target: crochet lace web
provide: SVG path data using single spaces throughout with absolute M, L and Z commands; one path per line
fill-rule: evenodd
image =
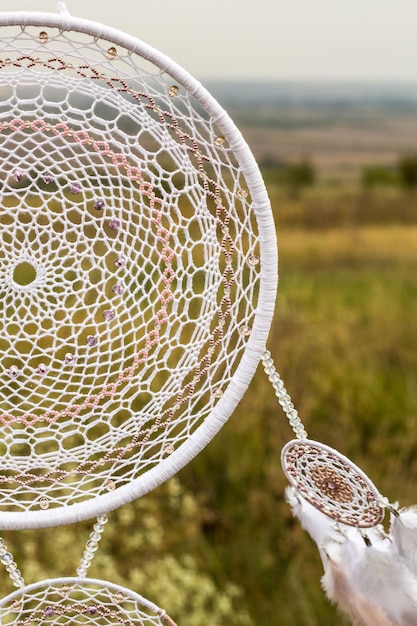
M 0 601 L 0 616 L 2 625 L 12 624 L 16 626 L 30 626 L 37 624 L 46 623 L 51 626 L 70 623 L 75 625 L 108 626 L 113 624 L 119 626 L 175 626 L 174 622 L 166 615 L 165 611 L 134 592 L 107 582 L 91 579 L 82 580 L 65 578 L 45 581 L 22 588 Z
M 84 31 L 60 29 L 51 18 L 47 26 L 0 24 L 0 301 L 2 312 L 0 323 L 0 514 L 37 512 L 41 514 L 103 496 L 100 511 L 110 508 L 109 494 L 135 481 L 140 483 L 131 499 L 172 474 L 206 444 L 233 410 L 252 376 L 266 339 L 275 297 L 275 244 L 262 245 L 262 232 L 273 228 L 269 204 L 265 201 L 263 183 L 243 140 L 217 105 L 190 94 L 191 78 L 184 87 L 179 73 L 171 73 L 133 48 L 101 38 L 90 23 L 82 22 Z M 273 276 L 265 297 L 267 274 Z

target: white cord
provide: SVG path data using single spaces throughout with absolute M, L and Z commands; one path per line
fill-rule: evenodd
M 63 16 L 70 17 L 70 14 L 67 9 L 66 6 L 65 2 L 61 1 L 63 0 L 58 0 L 57 5 L 57 9 L 59 13 Z

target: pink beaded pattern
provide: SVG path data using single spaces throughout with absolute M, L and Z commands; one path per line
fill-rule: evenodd
M 133 377 L 137 369 L 147 360 L 150 350 L 160 341 L 160 330 L 167 321 L 167 307 L 173 298 L 171 287 L 175 274 L 171 264 L 175 253 L 170 244 L 170 233 L 161 224 L 162 220 L 161 199 L 156 196 L 151 184 L 145 180 L 139 168 L 129 165 L 126 158 L 123 154 L 112 152 L 108 144 L 103 141 L 96 141 L 85 131 L 74 132 L 67 124 L 60 123 L 55 125 L 51 125 L 42 120 L 37 119 L 33 121 L 16 118 L 7 123 L 0 123 L 0 132 L 7 130 L 17 131 L 28 130 L 52 133 L 58 136 L 73 138 L 75 142 L 91 147 L 94 151 L 106 157 L 118 168 L 125 171 L 128 178 L 136 183 L 142 195 L 149 199 L 149 207 L 152 217 L 150 221 L 156 232 L 156 240 L 161 248 L 160 256 L 165 266 L 162 273 L 162 289 L 159 294 L 160 308 L 156 310 L 155 316 L 153 320 L 153 328 L 145 337 L 145 347 L 140 349 L 133 357 L 133 364 L 120 371 L 115 381 L 104 386 L 95 394 L 89 395 L 77 404 L 69 404 L 62 411 L 49 410 L 40 415 L 30 413 L 19 416 L 4 413 L 0 414 L 0 420 L 5 426 L 15 423 L 22 423 L 28 426 L 43 421 L 52 424 L 62 417 L 75 417 L 87 409 L 95 408 L 103 399 L 112 397 L 123 383 L 129 382 Z M 92 347 L 96 345 L 97 339 L 92 336 L 88 336 L 86 342 Z M 23 173 L 19 172 L 17 183 L 23 179 Z M 81 190 L 78 186 L 71 190 L 77 194 Z
M 248 215 L 251 202 L 244 179 L 225 139 L 210 120 L 198 119 L 190 97 L 175 85 L 154 93 L 136 86 L 137 77 L 116 76 L 106 63 L 73 62 L 78 50 L 67 57 L 47 52 L 44 36 L 35 53 L 16 54 L 5 36 L 0 62 L 0 84 L 9 85 L 18 101 L 18 76 L 28 76 L 45 99 L 45 111 L 35 96 L 20 115 L 10 104 L 10 115 L 0 114 L 2 145 L 11 155 L 7 161 L 2 222 L 6 231 L 17 215 L 29 234 L 40 223 L 39 241 L 27 235 L 18 260 L 28 262 L 37 275 L 30 285 L 16 285 L 17 278 L 8 270 L 6 288 L 12 287 L 12 315 L 19 321 L 5 336 L 14 348 L 3 352 L 3 381 L 8 391 L 0 402 L 0 423 L 7 448 L 0 480 L 1 510 L 18 511 L 68 505 L 120 487 L 161 462 L 190 437 L 222 397 L 244 351 L 254 317 L 260 276 L 258 241 L 255 217 Z M 77 250 L 77 229 L 92 241 L 90 254 L 74 256 L 74 276 L 69 290 L 86 271 L 93 286 L 95 267 L 87 264 L 96 254 L 98 271 L 108 277 L 101 290 L 78 287 L 85 316 L 71 303 L 71 324 L 56 325 L 61 311 L 48 287 L 49 258 L 44 261 L 29 253 L 33 240 L 39 251 L 44 245 L 60 264 L 71 244 Z M 36 336 L 31 315 L 43 289 L 46 295 L 38 308 L 46 315 Z M 79 105 L 71 102 L 78 89 L 82 98 L 92 101 L 83 121 L 79 119 Z M 24 427 L 31 454 L 22 454 L 14 442 L 14 435 L 23 433 Z M 101 102 L 115 111 L 115 121 L 110 123 L 95 109 Z M 63 113 L 47 91 L 65 92 Z M 48 218 L 53 239 L 45 245 L 43 231 Z M 55 316 L 56 337 L 47 327 L 48 316 Z M 140 273 L 143 289 L 132 288 L 135 274 Z M 41 348 L 42 332 L 48 335 L 48 348 Z M 55 37 L 68 43 L 69 33 L 58 33 Z M 20 37 L 31 39 L 30 28 L 23 29 Z M 32 351 L 27 347 L 31 334 L 35 337 Z M 67 264 L 62 272 L 64 279 L 72 270 Z M 140 300 L 135 312 L 133 294 Z M 190 108 L 188 116 L 183 114 L 182 105 Z M 13 345 L 24 345 L 19 355 Z M 130 131 L 125 119 L 138 131 Z M 128 320 L 132 310 L 136 321 Z M 179 100 L 179 109 L 170 103 Z
M 337 522 L 360 528 L 367 528 L 376 526 L 381 522 L 384 516 L 384 509 L 381 504 L 382 498 L 374 486 L 364 474 L 345 457 L 328 447 L 312 441 L 305 440 L 291 442 L 285 446 L 282 455 L 282 463 L 284 471 L 291 484 L 303 498 L 323 513 Z
M 0 601 L 0 615 L 3 623 L 12 623 L 16 626 L 29 626 L 46 623 L 51 626 L 66 623 L 89 625 L 145 626 L 176 626 L 173 621 L 164 610 L 134 593 L 126 589 L 103 582 L 100 586 L 100 581 L 87 579 L 81 582 L 73 579 L 60 579 L 29 587 L 25 587 Z

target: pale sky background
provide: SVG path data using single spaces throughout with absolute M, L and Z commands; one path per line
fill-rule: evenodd
M 407 81 L 417 82 L 417 0 L 256 0 L 249 2 L 237 0 L 67 0 L 66 5 L 73 16 L 94 20 L 124 31 L 142 40 L 166 54 L 199 79 L 324 80 Z M 56 0 L 1 0 L 1 10 L 15 10 L 56 12 Z

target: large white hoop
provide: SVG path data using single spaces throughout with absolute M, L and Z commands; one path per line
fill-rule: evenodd
M 58 525 L 101 515 L 148 492 L 176 473 L 210 441 L 234 410 L 250 382 L 264 350 L 273 315 L 278 278 L 276 236 L 269 199 L 255 159 L 230 117 L 202 85 L 166 56 L 134 38 L 99 24 L 63 15 L 36 13 L 0 13 L 0 88 L 3 92 L 0 126 L 8 161 L 3 160 L 3 231 L 24 210 L 15 206 L 31 207 L 21 217 L 24 228 L 14 226 L 7 244 L 12 261 L 6 255 L 4 288 L 22 324 L 0 331 L 6 339 L 1 354 L 4 389 L 0 425 L 5 443 L 0 488 L 0 530 Z M 33 344 L 42 346 L 42 334 L 28 325 L 41 310 L 45 321 L 51 316 L 50 345 L 32 353 L 19 333 L 28 332 Z M 62 275 L 74 291 L 71 315 L 64 313 L 58 290 L 47 292 L 53 277 L 62 287 Z M 88 264 L 88 238 L 98 244 L 97 267 Z M 152 265 L 146 286 L 135 288 L 141 266 Z M 63 260 L 69 249 L 65 239 L 74 246 L 72 278 Z M 28 287 L 16 274 L 23 266 L 35 273 Z M 128 292 L 117 312 L 106 304 Z M 49 265 L 39 260 L 41 250 L 46 250 Z M 64 389 L 68 400 L 57 398 L 57 389 Z M 106 369 L 92 368 L 95 357 Z M 50 243 L 44 243 L 45 231 L 52 233 Z M 96 102 L 101 102 L 108 113 L 101 113 Z M 62 335 L 72 348 L 66 351 Z M 111 194 L 117 199 L 109 210 Z M 140 217 L 131 210 L 141 206 Z M 155 382 L 155 369 L 163 382 Z M 192 319 L 185 322 L 184 309 Z

